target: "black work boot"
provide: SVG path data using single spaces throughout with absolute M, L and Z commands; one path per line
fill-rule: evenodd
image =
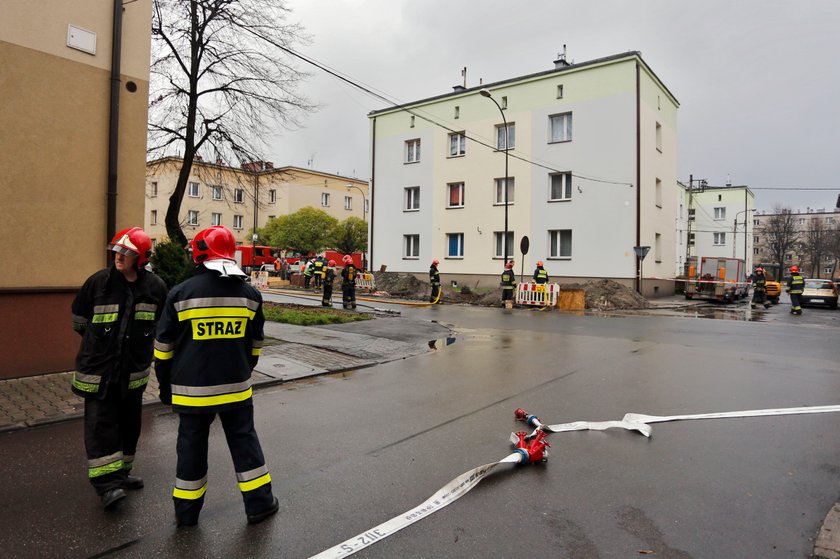
M 127 489 L 133 490 L 140 489 L 144 487 L 144 482 L 142 478 L 131 474 L 127 474 L 122 484 L 122 488 Z
M 126 497 L 125 491 L 121 488 L 115 488 L 107 491 L 100 496 L 100 498 L 105 510 L 113 510 L 116 506 L 118 502 Z
M 262 512 L 251 515 L 247 515 L 247 520 L 249 524 L 256 524 L 261 522 L 277 512 L 279 509 L 279 500 L 275 496 L 271 505 Z

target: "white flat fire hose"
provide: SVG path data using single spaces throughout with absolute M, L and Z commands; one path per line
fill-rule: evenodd
M 804 414 L 840 412 L 840 405 L 831 405 L 827 406 L 818 406 L 752 410 L 727 412 L 666 416 L 655 416 L 633 413 L 626 413 L 622 421 L 634 423 L 642 423 L 647 424 L 651 423 L 684 420 L 730 418 L 735 418 L 769 416 Z

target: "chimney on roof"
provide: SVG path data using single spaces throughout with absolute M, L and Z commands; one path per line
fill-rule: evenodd
M 563 50 L 562 54 L 558 52 L 557 58 L 554 62 L 555 70 L 561 69 L 570 66 L 566 59 L 566 44 L 563 45 Z
M 460 85 L 457 85 L 453 86 L 453 91 L 456 92 L 461 92 L 466 90 L 466 88 L 462 85 L 458 84 Z
M 264 162 L 263 170 L 272 170 L 274 169 L 274 165 L 273 162 L 269 162 L 268 161 Z

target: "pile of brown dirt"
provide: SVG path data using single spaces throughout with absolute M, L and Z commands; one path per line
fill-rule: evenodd
M 585 305 L 587 309 L 606 310 L 643 309 L 649 306 L 648 301 L 634 290 L 615 281 L 606 279 L 588 281 L 582 284 L 561 284 L 561 289 L 583 289 L 585 293 Z
M 423 299 L 428 297 L 430 292 L 430 287 L 428 283 L 422 282 L 412 275 L 408 274 L 393 272 L 374 272 L 375 283 L 377 291 L 383 291 L 392 296 L 399 297 L 405 297 L 415 299 Z

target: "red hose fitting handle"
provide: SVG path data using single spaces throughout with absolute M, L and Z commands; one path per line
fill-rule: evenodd
M 516 444 L 516 448 L 527 449 L 529 443 L 525 439 L 527 432 L 523 431 L 518 431 L 514 433 L 519 439 Z
M 514 413 L 515 415 L 515 419 L 519 421 L 525 421 L 527 414 L 524 409 L 520 408 L 517 408 Z
M 546 447 L 550 447 L 549 441 L 545 440 L 546 432 L 539 430 L 529 443 L 527 449 L 530 462 L 544 461 L 547 460 L 548 453 L 545 450 Z

